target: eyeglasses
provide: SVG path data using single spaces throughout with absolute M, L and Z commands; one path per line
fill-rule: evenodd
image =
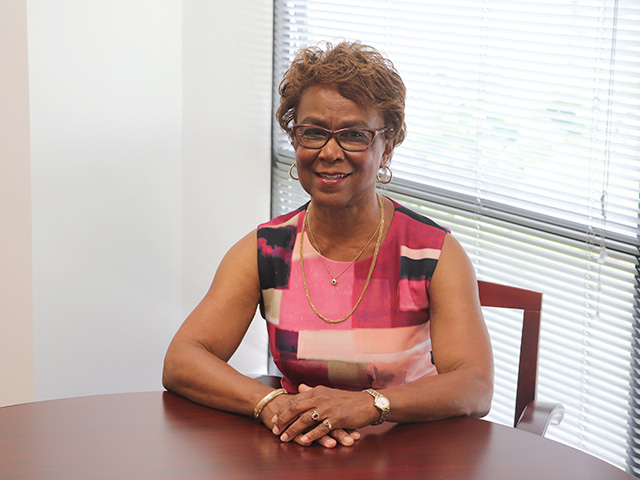
M 346 128 L 335 130 L 330 130 L 318 126 L 303 124 L 292 126 L 294 137 L 301 146 L 312 149 L 320 149 L 324 147 L 333 136 L 341 148 L 347 151 L 363 151 L 368 149 L 375 139 L 377 135 L 391 129 L 383 128 L 376 130 L 360 128 Z

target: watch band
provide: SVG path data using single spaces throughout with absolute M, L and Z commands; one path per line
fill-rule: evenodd
M 379 419 L 370 425 L 378 425 L 386 421 L 388 415 L 390 410 L 390 403 L 387 397 L 373 389 L 367 389 L 363 391 L 371 395 L 374 399 L 374 406 L 380 411 L 380 415 Z

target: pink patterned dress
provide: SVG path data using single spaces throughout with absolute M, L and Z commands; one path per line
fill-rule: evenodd
M 395 210 L 391 226 L 381 247 L 373 275 L 362 301 L 354 313 L 342 323 L 327 323 L 315 314 L 306 299 L 300 264 L 300 237 L 307 205 L 258 226 L 258 263 L 262 295 L 260 309 L 267 322 L 270 348 L 274 361 L 283 375 L 283 387 L 292 392 L 301 382 L 311 386 L 323 385 L 350 390 L 381 388 L 409 383 L 426 375 L 437 374 L 431 352 L 428 288 L 448 230 L 393 201 Z M 360 296 L 368 275 L 371 258 L 358 260 L 339 277 L 337 285 L 332 285 L 331 278 L 306 233 L 304 237 L 304 265 L 309 294 L 318 311 L 329 319 L 339 319 L 349 312 Z M 349 263 L 325 259 L 332 272 L 341 272 Z

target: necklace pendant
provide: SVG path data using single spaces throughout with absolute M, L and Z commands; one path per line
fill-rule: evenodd
M 332 281 L 331 282 L 333 286 L 336 286 L 337 284 L 338 283 L 336 278 L 332 278 Z

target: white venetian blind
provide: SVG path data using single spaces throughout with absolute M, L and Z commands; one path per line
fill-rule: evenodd
M 451 229 L 473 260 L 479 278 L 544 292 L 538 398 L 563 402 L 567 413 L 561 425 L 550 429 L 547 436 L 586 451 L 638 475 L 640 437 L 636 354 L 637 337 L 640 159 L 640 0 L 616 1 L 549 0 L 545 1 L 396 1 L 392 0 L 276 1 L 274 40 L 274 101 L 282 74 L 298 48 L 321 41 L 358 40 L 376 47 L 393 61 L 407 85 L 407 140 L 396 150 L 392 164 L 395 179 L 383 192 Z M 491 332 L 497 365 L 496 392 L 490 420 L 509 424 L 512 413 L 518 342 L 517 314 L 486 309 L 485 315 Z M 274 126 L 273 215 L 285 212 L 305 201 L 305 194 L 286 174 L 293 157 L 287 138 Z

